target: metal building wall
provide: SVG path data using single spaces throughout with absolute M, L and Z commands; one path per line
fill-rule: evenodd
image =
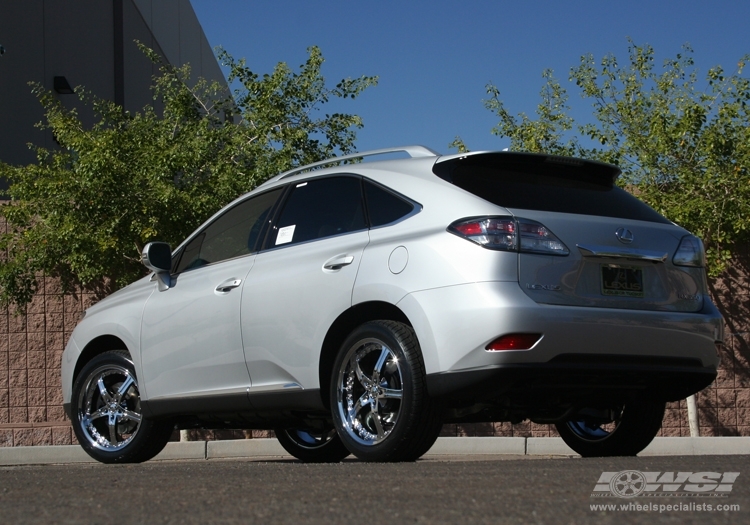
M 189 0 L 5 0 L 0 13 L 0 42 L 6 50 L 0 58 L 0 161 L 13 164 L 28 164 L 36 160 L 26 143 L 52 148 L 54 143 L 50 132 L 37 129 L 34 125 L 43 120 L 43 112 L 28 83 L 37 82 L 52 91 L 54 76 L 64 76 L 72 87 L 82 86 L 100 97 L 121 103 L 128 111 L 136 111 L 153 102 L 150 88 L 152 76 L 157 69 L 136 46 L 136 39 L 161 53 L 169 63 L 176 65 L 191 63 L 193 80 L 199 77 L 225 81 L 222 73 Z M 57 94 L 58 98 L 68 107 L 78 107 L 85 124 L 92 124 L 94 116 L 81 105 L 75 95 Z

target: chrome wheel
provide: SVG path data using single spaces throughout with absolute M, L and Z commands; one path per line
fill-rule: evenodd
M 567 421 L 565 423 L 573 434 L 586 441 L 599 441 L 603 439 L 607 439 L 612 433 L 616 431 L 622 418 L 622 409 L 617 410 L 595 411 L 589 410 L 592 414 L 600 416 L 598 419 L 583 419 L 576 421 Z
M 371 337 L 360 341 L 350 348 L 338 373 L 338 410 L 347 433 L 355 441 L 364 445 L 375 445 L 387 438 L 398 422 L 403 396 L 403 381 L 401 365 L 395 352 L 382 341 Z
M 133 360 L 126 350 L 110 350 L 94 357 L 84 365 L 73 383 L 71 399 L 74 409 L 73 418 L 73 431 L 83 450 L 93 458 L 104 463 L 132 463 L 145 461 L 157 455 L 167 444 L 174 428 L 174 421 L 167 418 L 156 420 L 143 416 L 139 388 Z
M 644 396 L 630 401 L 621 406 L 605 410 L 599 409 L 583 409 L 571 420 L 559 422 L 555 424 L 560 436 L 570 448 L 585 457 L 626 456 L 634 456 L 644 449 L 653 439 L 660 429 L 666 402 Z
M 376 320 L 359 325 L 343 342 L 333 366 L 329 391 L 333 423 L 344 446 L 361 460 L 383 462 L 414 461 L 427 452 L 436 440 L 442 426 L 441 411 L 428 395 L 423 361 L 418 340 L 412 328 L 404 323 L 388 320 Z
M 335 429 L 331 428 L 319 429 L 302 429 L 298 428 L 290 429 L 275 429 L 276 436 L 279 442 L 286 451 L 293 456 L 305 462 L 339 462 L 350 454 L 341 441 Z
M 327 431 L 316 431 L 296 429 L 276 431 L 279 433 L 283 433 L 299 447 L 312 450 L 320 448 L 337 436 L 335 429 L 331 429 Z
M 114 364 L 106 364 L 95 369 L 86 377 L 78 399 L 78 417 L 80 429 L 91 447 L 110 452 L 117 452 L 128 446 L 138 434 L 142 420 L 139 391 L 136 379 L 127 368 Z
M 584 421 L 571 421 L 566 423 L 571 430 L 571 431 L 581 438 L 589 440 L 598 440 L 603 439 L 609 436 L 611 433 L 603 429 L 597 424 L 591 424 Z

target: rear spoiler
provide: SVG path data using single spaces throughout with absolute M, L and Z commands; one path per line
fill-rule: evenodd
M 520 173 L 533 173 L 553 177 L 586 182 L 608 187 L 612 186 L 621 173 L 620 167 L 601 162 L 577 158 L 544 154 L 512 152 L 474 152 L 442 157 L 438 159 L 433 168 L 434 174 L 447 181 L 453 183 L 453 175 L 458 169 L 465 174 L 467 168 L 496 169 L 500 171 Z

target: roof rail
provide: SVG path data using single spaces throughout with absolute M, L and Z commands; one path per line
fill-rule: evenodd
M 284 172 L 277 176 L 271 178 L 268 182 L 282 179 L 318 167 L 338 163 L 342 161 L 391 153 L 404 152 L 408 154 L 411 158 L 439 156 L 441 154 L 422 145 L 411 145 L 408 146 L 380 149 L 348 154 L 343 156 L 330 158 L 326 160 L 313 163 Z

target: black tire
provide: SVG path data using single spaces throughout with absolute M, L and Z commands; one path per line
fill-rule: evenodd
M 583 418 L 577 418 L 556 424 L 557 431 L 568 446 L 584 457 L 635 456 L 649 445 L 661 427 L 666 403 L 662 401 L 646 400 L 636 400 L 625 404 L 613 422 L 606 425 Z
M 299 429 L 276 429 L 275 434 L 282 447 L 291 455 L 304 462 L 317 463 L 334 463 L 339 462 L 350 454 L 349 450 L 344 446 L 335 430 L 331 428 L 323 431 Z
M 174 427 L 173 422 L 152 420 L 144 417 L 141 410 L 140 395 L 133 363 L 127 351 L 115 350 L 98 355 L 86 364 L 74 382 L 71 401 L 73 408 L 73 430 L 83 449 L 93 458 L 104 463 L 134 463 L 146 461 L 159 453 L 166 445 Z
M 332 415 L 337 432 L 346 448 L 361 460 L 379 462 L 414 461 L 428 451 L 440 433 L 442 421 L 439 409 L 429 397 L 426 388 L 424 364 L 418 342 L 413 330 L 407 325 L 392 321 L 371 321 L 356 328 L 344 342 L 334 363 L 330 394 Z

